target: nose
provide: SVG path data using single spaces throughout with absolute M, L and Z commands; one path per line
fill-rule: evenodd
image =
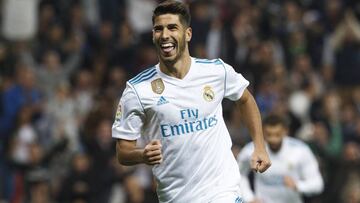
M 161 37 L 163 39 L 168 39 L 170 35 L 170 33 L 168 29 L 166 28 L 164 28 L 162 32 Z

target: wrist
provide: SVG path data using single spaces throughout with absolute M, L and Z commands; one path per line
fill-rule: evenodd
M 255 142 L 254 140 L 254 149 L 257 151 L 265 151 L 265 142 L 263 140 L 259 140 Z
M 145 150 L 143 149 L 138 149 L 139 157 L 139 163 L 145 163 L 146 164 L 145 154 Z

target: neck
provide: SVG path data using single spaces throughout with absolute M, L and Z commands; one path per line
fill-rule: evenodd
M 173 63 L 169 63 L 165 62 L 160 59 L 160 70 L 164 73 L 170 76 L 182 79 L 185 77 L 189 70 L 191 65 L 191 58 L 188 51 L 185 51 L 179 59 L 178 59 Z
M 279 152 L 282 146 L 282 142 L 283 143 L 282 141 L 279 145 L 273 146 L 269 145 L 270 150 L 274 153 L 275 153 L 275 154 Z

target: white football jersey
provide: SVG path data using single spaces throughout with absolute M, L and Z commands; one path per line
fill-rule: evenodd
M 232 143 L 222 115 L 222 101 L 224 97 L 237 101 L 242 95 L 249 83 L 242 75 L 235 72 L 233 68 L 219 59 L 212 60 L 191 58 L 191 65 L 189 71 L 183 79 L 168 76 L 160 71 L 159 64 L 142 72 L 128 82 L 121 99 L 113 127 L 112 137 L 120 139 L 137 140 L 142 136 L 146 143 L 158 138 L 162 144 L 163 163 L 153 166 L 152 170 L 158 185 L 157 192 L 161 203 L 175 202 L 180 203 L 200 203 L 209 202 L 218 197 L 225 194 L 239 194 L 239 181 L 240 175 L 236 160 L 231 151 Z
M 247 191 L 247 194 L 243 194 L 246 201 L 251 201 L 255 198 L 260 199 L 262 203 L 303 203 L 302 194 L 308 195 L 321 193 L 323 189 L 323 180 L 319 170 L 317 160 L 308 146 L 300 140 L 290 137 L 284 137 L 280 151 L 276 153 L 272 152 L 267 145 L 267 150 L 272 164 L 270 168 L 263 173 L 255 173 L 254 182 L 255 195 L 250 189 L 244 187 L 250 185 L 246 183 L 241 184 L 243 191 Z M 243 176 L 242 181 L 247 180 L 247 175 L 250 171 L 250 160 L 254 147 L 252 142 L 246 145 L 238 155 L 238 161 L 241 175 Z M 295 182 L 297 189 L 297 191 L 287 188 L 284 184 L 284 176 L 290 176 Z

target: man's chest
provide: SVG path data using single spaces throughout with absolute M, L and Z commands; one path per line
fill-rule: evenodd
M 300 162 L 301 157 L 299 156 L 297 152 L 288 151 L 288 152 L 276 155 L 271 155 L 270 153 L 270 157 L 272 164 L 272 166 L 268 169 L 266 173 L 259 175 L 259 180 L 265 183 L 272 184 L 277 185 L 275 184 L 279 184 L 282 185 L 284 176 L 298 177 L 300 174 L 301 160 Z
M 180 120 L 194 121 L 203 118 L 212 114 L 215 112 L 221 103 L 224 93 L 224 86 L 220 81 L 214 80 L 197 80 L 179 84 L 180 83 L 171 82 L 159 78 L 150 82 L 141 96 L 141 98 L 147 117 L 151 118 L 155 117 L 168 122 L 176 122 Z

